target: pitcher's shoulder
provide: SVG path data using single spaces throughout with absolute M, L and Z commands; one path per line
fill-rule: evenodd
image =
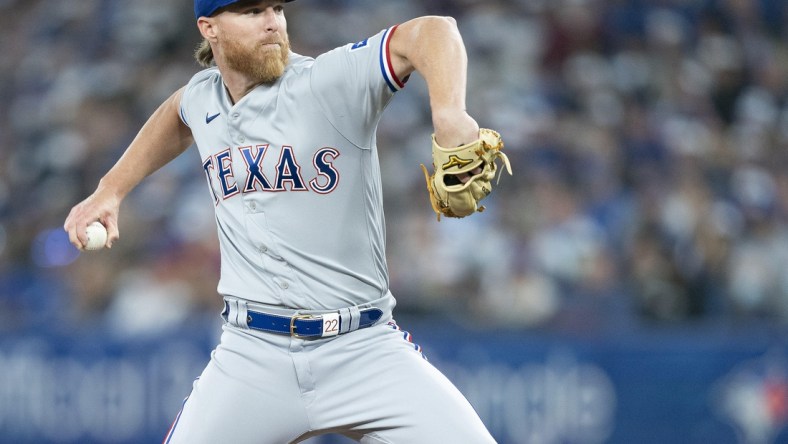
M 289 60 L 288 64 L 287 69 L 288 70 L 298 73 L 306 69 L 308 69 L 314 64 L 315 60 L 313 57 L 306 56 L 292 52 L 291 52 L 289 56 Z
M 214 66 L 214 67 L 207 68 L 197 72 L 191 78 L 187 84 L 187 88 L 195 86 L 201 84 L 220 84 L 222 80 L 221 74 L 218 68 Z

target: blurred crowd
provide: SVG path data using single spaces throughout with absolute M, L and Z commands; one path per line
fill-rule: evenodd
M 429 162 L 431 124 L 426 86 L 416 74 L 391 103 L 377 134 L 384 183 L 391 285 L 401 314 L 439 315 L 477 324 L 578 332 L 627 331 L 649 325 L 699 323 L 784 325 L 788 317 L 788 4 L 782 0 L 302 0 L 286 6 L 291 40 L 295 52 L 313 56 L 342 44 L 361 40 L 388 26 L 426 13 L 456 17 L 469 54 L 468 110 L 484 126 L 501 131 L 515 176 L 503 175 L 484 212 L 465 219 L 435 221 L 418 165 Z M 121 206 L 121 238 L 110 251 L 78 254 L 60 228 L 70 208 L 93 191 L 102 175 L 114 164 L 152 110 L 199 69 L 191 54 L 199 40 L 190 1 L 57 0 L 0 0 L 0 27 L 5 54 L 0 59 L 0 235 L 0 332 L 43 326 L 63 330 L 104 324 L 120 335 L 148 335 L 185 322 L 217 317 L 221 301 L 215 290 L 219 264 L 212 205 L 195 150 L 191 150 L 143 182 Z

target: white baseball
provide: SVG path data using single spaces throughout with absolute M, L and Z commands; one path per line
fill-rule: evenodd
M 85 246 L 85 250 L 98 250 L 104 248 L 108 235 L 106 228 L 100 222 L 96 221 L 86 227 L 87 242 Z

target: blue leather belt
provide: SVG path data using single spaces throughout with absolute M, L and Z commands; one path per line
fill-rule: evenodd
M 340 316 L 340 311 L 320 314 L 298 314 L 291 316 L 286 316 L 262 312 L 249 309 L 246 312 L 246 326 L 252 329 L 272 333 L 288 335 L 299 338 L 316 338 L 333 336 L 372 326 L 382 317 L 383 313 L 381 309 L 373 307 L 356 310 L 357 323 L 347 316 Z M 225 308 L 221 315 L 228 321 L 229 305 L 225 300 Z

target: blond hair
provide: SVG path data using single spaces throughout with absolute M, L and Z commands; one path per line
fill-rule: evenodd
M 203 39 L 194 52 L 194 56 L 196 60 L 201 66 L 206 68 L 214 65 L 214 57 L 211 46 L 207 39 Z

